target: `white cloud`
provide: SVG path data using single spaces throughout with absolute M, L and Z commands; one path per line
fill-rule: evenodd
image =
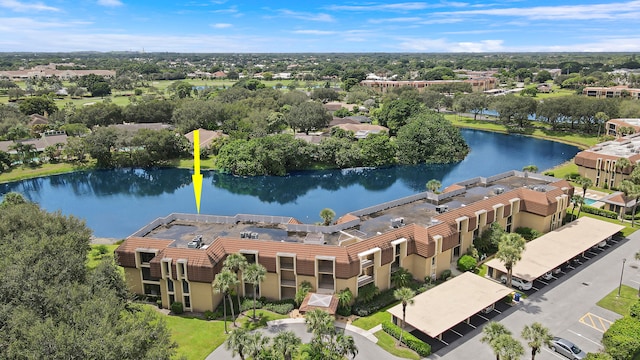
M 328 22 L 332 22 L 336 20 L 330 15 L 322 13 L 317 13 L 297 12 L 285 9 L 281 9 L 279 12 L 281 16 L 289 17 L 304 20 L 313 21 Z
M 600 19 L 608 20 L 633 19 L 637 18 L 640 11 L 640 1 L 635 1 L 601 4 L 574 5 L 543 6 L 500 8 L 446 12 L 442 12 L 434 14 L 440 16 L 496 16 L 526 18 L 536 20 L 546 19 L 547 20 L 593 20 Z
M 81 25 L 86 25 L 91 24 L 90 22 L 70 21 L 63 21 L 59 22 L 51 21 L 45 21 L 22 17 L 16 17 L 12 18 L 0 18 L 0 31 L 13 32 L 17 29 L 24 29 L 20 32 L 36 32 L 39 30 L 59 28 L 64 28 L 75 27 Z M 46 34 L 42 34 L 43 39 L 46 39 Z
M 28 3 L 22 2 L 15 0 L 0 0 L 0 7 L 6 8 L 11 10 L 15 12 L 43 11 L 54 11 L 56 12 L 61 10 L 58 8 L 46 5 L 41 2 Z
M 235 6 L 231 6 L 231 7 L 225 9 L 221 9 L 213 10 L 210 12 L 217 13 L 223 13 L 233 14 L 238 12 L 237 8 Z
M 292 33 L 299 34 L 318 35 L 333 35 L 337 33 L 334 31 L 313 30 L 310 29 L 308 30 L 296 30 Z
M 396 12 L 405 12 L 429 9 L 448 7 L 466 7 L 470 4 L 462 2 L 452 2 L 442 1 L 438 3 L 416 2 L 408 2 L 389 4 L 373 3 L 362 5 L 330 5 L 325 8 L 332 11 L 355 11 L 359 12 L 370 11 L 378 11 L 385 12 L 389 11 Z
M 401 22 L 416 22 L 422 20 L 422 18 L 418 17 L 397 17 L 395 18 L 391 18 L 371 19 L 367 21 L 374 24 L 376 24 L 394 22 L 396 23 Z
M 226 23 L 215 23 L 217 24 L 212 24 L 211 26 L 218 29 L 228 28 L 232 27 L 232 24 Z
M 399 45 L 399 49 L 403 51 L 432 52 L 497 52 L 506 51 L 503 45 L 503 40 L 484 40 L 476 42 L 451 42 L 442 38 L 440 39 L 402 39 Z
M 102 6 L 113 7 L 118 7 L 123 5 L 122 1 L 118 0 L 98 0 L 97 3 Z

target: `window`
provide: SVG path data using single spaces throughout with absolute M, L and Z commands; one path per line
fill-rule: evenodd
M 147 267 L 144 267 L 141 269 L 142 271 L 143 280 L 152 281 L 158 281 L 159 279 L 152 276 L 151 273 L 151 269 Z
M 174 292 L 174 284 L 173 280 L 169 279 L 168 281 L 167 279 L 167 286 L 168 292 Z
M 161 294 L 160 289 L 160 285 L 156 284 L 144 284 L 144 293 L 145 295 L 158 296 Z
M 179 273 L 182 278 L 186 277 L 186 267 L 184 262 L 178 262 L 177 264 Z
M 249 264 L 257 263 L 256 262 L 256 254 L 248 253 L 243 253 L 243 254 Z
M 182 281 L 182 289 L 183 293 L 187 293 L 191 292 L 189 290 L 189 283 L 187 281 L 183 280 Z
M 155 256 L 155 254 L 154 253 L 144 252 L 140 252 L 140 260 L 142 264 L 148 264 Z
M 173 304 L 174 302 L 175 304 L 175 296 L 172 294 L 170 294 L 169 297 L 169 305 Z
M 511 233 L 512 221 L 512 215 L 510 215 L 507 219 L 507 225 L 505 229 L 505 230 L 507 233 Z
M 162 263 L 164 276 L 170 276 L 170 262 L 168 261 L 163 261 Z
M 184 307 L 187 308 L 191 308 L 190 297 L 191 296 L 185 295 L 187 296 L 183 296 L 184 300 Z

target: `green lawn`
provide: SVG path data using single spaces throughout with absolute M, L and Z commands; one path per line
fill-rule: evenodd
M 598 307 L 599 306 L 617 313 L 623 316 L 629 315 L 629 312 L 631 305 L 638 301 L 638 289 L 624 285 L 622 285 L 620 297 L 617 296 L 618 292 L 618 288 L 617 287 L 611 292 L 604 297 L 604 298 L 597 302 Z
M 117 244 L 112 245 L 104 245 L 106 248 L 106 253 L 102 254 L 99 253 L 98 249 L 102 245 L 91 245 L 91 251 L 87 255 L 87 269 L 94 269 L 102 260 L 112 258 L 115 250 L 119 245 Z M 118 268 L 124 272 L 123 267 Z
M 244 317 L 240 318 L 238 322 L 242 327 L 250 330 L 254 330 L 258 328 L 265 327 L 267 326 L 267 322 L 270 321 L 289 318 L 289 315 L 283 315 L 279 314 L 266 310 L 260 309 L 256 309 L 256 316 L 258 319 L 258 321 L 252 321 L 250 317 L 253 316 L 253 310 L 249 310 L 244 313 Z
M 377 345 L 379 346 L 391 354 L 400 357 L 408 359 L 412 359 L 416 360 L 420 359 L 420 356 L 412 350 L 404 347 L 397 347 L 396 344 L 397 340 L 382 330 L 380 330 L 374 334 L 378 340 Z
M 0 174 L 0 183 L 16 181 L 33 178 L 58 174 L 92 168 L 95 162 L 86 162 L 85 164 L 79 165 L 67 163 L 45 164 L 35 167 L 14 167 L 7 171 Z
M 197 318 L 170 315 L 164 317 L 167 325 L 172 335 L 172 339 L 178 344 L 177 355 L 173 358 L 200 359 L 205 359 L 208 355 L 225 341 L 227 336 L 224 332 L 224 325 L 222 321 L 208 321 Z
M 394 303 L 370 315 L 365 317 L 361 317 L 353 321 L 352 325 L 356 326 L 365 330 L 368 330 L 380 324 L 384 321 L 387 321 L 391 320 L 391 314 L 386 311 L 397 304 L 395 301 Z

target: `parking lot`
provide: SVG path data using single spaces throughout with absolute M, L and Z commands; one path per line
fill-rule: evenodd
M 527 295 L 518 305 L 512 306 L 501 304 L 493 313 L 476 315 L 472 318 L 471 325 L 461 324 L 444 334 L 443 340 L 450 345 L 433 343 L 435 339 L 425 339 L 433 346 L 434 354 L 430 358 L 458 359 L 463 358 L 492 358 L 493 354 L 489 346 L 480 342 L 482 326 L 489 320 L 500 321 L 518 337 L 523 327 L 537 321 L 550 329 L 554 335 L 568 339 L 587 352 L 596 352 L 600 350 L 602 334 L 620 316 L 594 304 L 619 285 L 621 258 L 627 258 L 624 279 L 625 284 L 636 287 L 640 285 L 640 273 L 637 262 L 633 261 L 633 254 L 640 249 L 640 234 L 633 234 L 630 239 L 615 237 L 603 247 L 592 248 L 574 261 L 561 267 L 561 271 L 548 280 L 535 280 L 533 288 L 523 293 Z M 535 359 L 567 359 L 545 348 Z M 526 342 L 520 338 L 522 343 L 526 348 Z

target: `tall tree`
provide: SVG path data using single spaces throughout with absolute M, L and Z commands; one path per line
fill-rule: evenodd
M 257 291 L 259 284 L 264 281 L 267 272 L 265 267 L 258 263 L 254 263 L 247 265 L 242 274 L 244 281 L 253 284 L 253 319 L 256 320 L 256 313 Z
M 406 269 L 400 266 L 396 271 L 391 274 L 391 282 L 394 286 L 394 287 L 398 289 L 406 287 L 410 284 L 413 279 L 413 275 Z
M 586 197 L 586 192 L 593 184 L 592 180 L 586 177 L 578 177 L 575 181 L 580 185 L 583 190 L 583 199 L 587 198 Z M 581 211 L 581 207 L 579 209 L 578 216 L 579 218 Z
M 496 360 L 500 360 L 500 354 L 497 347 L 494 345 L 497 339 L 502 335 L 511 335 L 511 332 L 503 325 L 495 321 L 491 321 L 485 325 L 482 330 L 483 335 L 480 340 L 481 342 L 486 343 L 493 349 L 496 356 Z
M 239 354 L 240 360 L 245 360 L 245 349 L 247 342 L 248 329 L 243 328 L 237 328 L 230 332 L 228 337 L 225 341 L 224 345 L 226 350 L 230 350 L 232 358 Z
M 394 298 L 400 301 L 402 305 L 403 318 L 402 319 L 401 333 L 399 339 L 399 344 L 402 343 L 402 339 L 404 331 L 406 320 L 406 309 L 407 305 L 413 305 L 414 301 L 413 297 L 415 296 L 415 291 L 406 287 L 394 290 Z
M 238 280 L 236 276 L 229 270 L 224 269 L 216 275 L 212 286 L 216 292 L 223 295 L 224 328 L 226 333 L 228 333 L 226 322 L 227 313 L 226 312 L 226 303 L 224 298 L 227 297 L 231 308 L 232 318 L 235 327 L 235 321 L 234 308 L 233 303 L 231 297 L 231 289 L 236 286 Z
M 495 255 L 496 258 L 504 263 L 504 265 L 507 270 L 507 286 L 512 286 L 512 274 L 513 266 L 521 259 L 523 251 L 524 251 L 526 242 L 522 236 L 516 233 L 504 233 L 502 236 L 498 245 L 498 250 Z
M 517 360 L 521 358 L 525 353 L 524 348 L 521 343 L 510 335 L 504 334 L 498 336 L 493 343 L 501 360 Z
M 615 164 L 615 168 L 617 172 L 619 172 L 622 181 L 623 178 L 624 180 L 624 171 L 632 165 L 628 158 L 622 157 L 618 159 L 617 159 Z
M 434 193 L 436 193 L 441 186 L 442 186 L 441 182 L 436 179 L 430 179 L 426 184 L 426 189 Z
M 237 296 L 237 301 L 240 305 L 240 273 L 244 271 L 248 264 L 246 257 L 240 253 L 232 253 L 227 256 L 224 261 L 223 266 L 234 273 L 238 279 L 238 283 L 237 283 L 235 291 Z
M 335 213 L 332 209 L 328 208 L 324 208 L 320 213 L 320 216 L 323 220 L 323 225 L 327 226 L 331 225 L 331 223 L 333 220 L 336 214 Z
M 531 349 L 531 360 L 535 360 L 535 355 L 541 351 L 542 346 L 550 346 L 554 335 L 551 335 L 550 330 L 537 322 L 535 322 L 530 325 L 526 325 L 522 331 L 521 335 L 527 342 L 528 340 L 528 345 Z
M 533 164 L 522 167 L 524 168 L 521 170 L 525 172 L 537 173 L 538 171 L 538 167 L 535 165 Z
M 286 116 L 287 122 L 294 132 L 298 129 L 301 132 L 307 133 L 311 130 L 316 129 L 320 129 L 328 126 L 332 118 L 330 114 L 326 110 L 321 103 L 313 101 L 309 101 L 293 106 Z
M 53 99 L 46 96 L 38 96 L 34 97 L 30 97 L 22 101 L 19 105 L 19 109 L 22 113 L 26 115 L 37 114 L 42 115 L 49 114 L 49 115 L 58 110 Z
M 293 355 L 296 354 L 301 344 L 301 339 L 297 337 L 293 331 L 284 331 L 277 334 L 273 339 L 272 348 L 277 352 L 282 355 L 284 360 L 292 360 Z
M 256 359 L 259 353 L 265 348 L 269 341 L 269 337 L 264 337 L 262 333 L 258 331 L 254 331 L 248 333 L 245 338 L 246 338 L 244 349 L 248 358 Z
M 621 222 L 623 222 L 626 215 L 627 209 L 627 204 L 632 196 L 635 196 L 636 191 L 637 188 L 635 184 L 629 180 L 624 180 L 619 184 L 618 190 L 622 193 L 623 203 L 623 211 L 621 215 Z

